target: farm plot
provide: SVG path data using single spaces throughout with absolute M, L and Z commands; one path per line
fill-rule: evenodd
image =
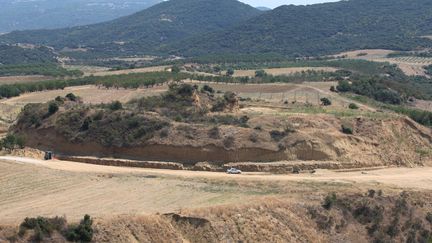
M 52 78 L 40 75 L 32 75 L 28 76 L 14 76 L 0 77 L 0 85 L 9 84 L 21 83 L 25 83 L 41 81 L 45 80 L 52 79 Z
M 64 96 L 68 94 L 68 93 L 72 93 L 82 98 L 83 102 L 88 103 L 96 104 L 101 103 L 109 103 L 113 101 L 117 101 L 126 102 L 132 99 L 146 96 L 151 95 L 156 95 L 166 90 L 166 86 L 159 86 L 151 88 L 145 89 L 108 89 L 91 85 L 85 86 L 68 87 L 63 90 L 54 90 L 38 92 L 29 93 L 3 101 L 2 103 L 8 104 L 19 105 L 24 105 L 28 103 L 40 103 L 55 99 L 58 96 Z
M 336 68 L 328 67 L 296 67 L 294 68 L 278 68 L 264 69 L 264 71 L 268 74 L 276 76 L 285 75 L 295 74 L 296 73 L 310 71 L 316 71 L 333 72 L 338 70 Z M 255 74 L 256 70 L 235 70 L 234 76 L 237 77 L 242 77 L 247 76 L 251 77 L 255 76 Z
M 230 91 L 238 93 L 240 97 L 245 98 L 256 99 L 271 103 L 278 106 L 295 103 L 311 104 L 317 106 L 321 105 L 321 98 L 329 98 L 332 102 L 332 109 L 344 109 L 349 106 L 350 103 L 356 103 L 351 100 L 345 98 L 334 93 L 330 92 L 330 86 L 337 86 L 337 82 L 306 82 L 301 84 L 225 84 L 216 84 L 212 83 L 208 85 L 212 86 L 215 90 L 226 91 Z M 371 109 L 359 104 L 360 107 L 363 107 L 369 111 Z

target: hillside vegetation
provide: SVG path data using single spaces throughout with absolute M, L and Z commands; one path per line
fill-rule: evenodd
M 294 109 L 291 113 L 286 110 L 276 108 L 271 112 L 260 113 L 241 109 L 242 105 L 261 107 L 259 102 L 248 99 L 240 99 L 232 92 L 218 92 L 206 84 L 200 87 L 187 84 L 170 84 L 168 91 L 159 96 L 151 96 L 133 100 L 125 104 L 118 102 L 102 105 L 83 105 L 78 98 L 71 94 L 65 98 L 59 97 L 45 104 L 28 104 L 23 110 L 11 132 L 25 139 L 27 146 L 43 150 L 53 150 L 67 156 L 88 156 L 113 157 L 127 159 L 177 162 L 189 167 L 203 161 L 211 162 L 220 169 L 223 163 L 250 161 L 254 162 L 285 161 L 321 161 L 314 166 L 328 168 L 347 168 L 365 166 L 390 165 L 410 166 L 421 165 L 428 162 L 431 137 L 430 130 L 417 124 L 411 120 L 391 113 L 384 114 L 346 111 L 336 112 L 322 108 L 333 104 L 327 99 L 321 99 L 323 104 L 319 106 L 286 103 L 287 108 Z M 244 169 L 253 169 L 246 162 Z M 310 115 L 301 109 L 312 111 Z M 394 153 L 395 147 L 399 149 L 398 153 Z M 356 118 L 356 114 L 365 116 Z
M 135 14 L 105 23 L 64 29 L 13 32 L 0 37 L 0 42 L 15 43 L 33 43 L 54 46 L 58 48 L 84 46 L 91 47 L 90 53 L 97 55 L 117 55 L 148 54 L 152 53 L 191 56 L 226 53 L 247 54 L 279 53 L 288 56 L 315 56 L 340 52 L 346 50 L 379 48 L 397 50 L 411 50 L 421 47 L 431 47 L 432 40 L 421 37 L 432 33 L 430 23 L 432 3 L 427 0 L 353 0 L 303 6 L 283 6 L 271 11 L 261 11 L 234 0 L 176 0 L 164 2 Z
M 24 48 L 18 46 L 4 45 L 0 45 L 0 67 L 4 65 L 13 65 L 34 64 L 38 64 L 57 63 L 56 55 L 50 49 L 46 47 Z
M 82 45 L 93 47 L 95 52 L 107 53 L 112 52 L 118 52 L 134 54 L 139 53 L 151 52 L 163 45 L 177 41 L 188 37 L 213 31 L 218 31 L 235 25 L 260 14 L 260 11 L 252 7 L 234 0 L 175 0 L 164 2 L 135 14 L 105 23 L 78 27 L 55 30 L 47 30 L 14 32 L 0 37 L 2 40 L 10 42 L 35 43 L 53 46 L 60 48 L 67 46 L 74 47 Z
M 81 76 L 83 73 L 77 70 L 67 70 L 59 65 L 58 64 L 58 55 L 51 49 L 43 46 L 25 47 L 10 45 L 0 45 L 0 76 L 11 76 L 34 75 L 41 75 L 51 77 Z
M 165 49 L 174 53 L 190 55 L 201 55 L 211 53 L 282 53 L 289 56 L 315 56 L 357 49 L 377 49 L 410 50 L 419 47 L 431 47 L 432 41 L 419 37 L 432 33 L 432 28 L 429 22 L 432 16 L 432 2 L 427 0 L 415 0 L 411 1 L 399 0 L 350 0 L 333 3 L 318 4 L 306 6 L 283 6 L 248 21 L 240 25 L 222 32 L 190 39 Z
M 113 2 L 108 0 L 95 0 L 90 3 L 86 0 L 70 0 L 66 1 L 50 0 L 17 1 L 15 0 L 0 0 L 1 7 L 0 10 L 0 33 L 10 32 L 16 30 L 43 29 L 50 29 L 97 23 L 114 19 L 119 17 L 128 15 L 151 6 L 160 2 L 160 0 L 146 0 L 136 1 L 118 0 Z

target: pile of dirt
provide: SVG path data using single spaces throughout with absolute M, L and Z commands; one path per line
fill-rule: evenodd
M 27 158 L 40 159 L 40 160 L 44 159 L 45 154 L 46 153 L 42 151 L 37 149 L 27 147 L 23 149 L 16 149 L 12 150 L 10 155 L 12 156 L 23 157 Z

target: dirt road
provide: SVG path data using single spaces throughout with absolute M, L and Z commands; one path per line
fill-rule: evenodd
M 74 221 L 78 220 L 85 214 L 90 214 L 94 217 L 102 218 L 120 215 L 135 215 L 177 212 L 183 209 L 190 209 L 229 204 L 237 204 L 276 197 L 291 201 L 315 201 L 320 202 L 326 193 L 347 191 L 372 189 L 398 190 L 398 188 L 414 188 L 415 190 L 432 189 L 432 168 L 400 169 L 395 168 L 364 172 L 339 173 L 322 170 L 315 174 L 287 175 L 272 175 L 256 173 L 248 173 L 241 175 L 229 175 L 222 173 L 146 169 L 102 166 L 62 161 L 45 161 L 26 158 L 8 157 L 0 157 L 0 224 L 19 224 L 26 217 L 66 215 L 69 220 Z
M 274 175 L 262 173 L 245 173 L 241 175 L 230 175 L 223 173 L 195 171 L 186 171 L 155 169 L 132 168 L 104 166 L 54 160 L 52 161 L 44 161 L 32 159 L 16 157 L 0 157 L 0 160 L 21 163 L 30 163 L 56 170 L 87 173 L 127 173 L 138 174 L 142 173 L 163 176 L 172 176 L 188 178 L 230 179 L 243 180 L 285 181 L 321 181 L 351 183 L 360 183 L 383 184 L 404 188 L 411 188 L 432 190 L 432 167 L 412 168 L 390 168 L 367 171 L 339 172 L 327 170 L 319 170 L 314 174 L 286 175 Z

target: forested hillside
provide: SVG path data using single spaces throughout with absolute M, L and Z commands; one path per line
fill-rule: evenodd
M 4 45 L 0 45 L 0 66 L 3 65 L 32 64 L 53 63 L 57 62 L 56 55 L 50 49 L 46 47 L 24 48 L 17 46 Z
M 149 7 L 162 1 L 160 0 L 118 0 L 114 1 L 106 0 L 94 0 L 90 1 L 84 0 L 36 0 L 28 1 L 6 0 L 0 0 L 0 33 L 8 32 L 16 30 L 41 29 L 48 29 L 68 27 L 102 22 L 111 20 L 122 16 L 126 16 Z
M 432 46 L 432 40 L 421 37 L 432 34 L 432 0 L 353 0 L 303 6 L 283 6 L 271 11 L 261 11 L 235 0 L 170 0 L 135 14 L 105 23 L 65 29 L 13 32 L 7 35 L 0 36 L 0 43 L 31 43 L 53 46 L 57 48 L 85 46 L 93 56 L 151 54 L 173 54 L 183 56 L 200 56 L 210 54 L 253 54 L 276 53 L 291 57 L 302 56 L 316 56 L 335 53 L 347 50 L 379 48 L 397 50 L 410 50 Z
M 318 4 L 306 6 L 283 6 L 255 18 L 243 24 L 222 32 L 193 38 L 164 49 L 176 53 L 190 55 L 200 55 L 210 53 L 232 52 L 241 53 L 267 53 L 272 52 L 281 53 L 291 56 L 314 56 L 355 49 L 378 48 L 401 50 L 410 50 L 419 47 L 432 46 L 431 41 L 420 37 L 432 33 L 432 0 L 351 0 L 332 3 Z
M 74 47 L 79 45 L 90 46 L 100 52 L 107 52 L 118 50 L 135 52 L 151 52 L 163 45 L 199 34 L 226 29 L 260 14 L 262 12 L 250 6 L 234 0 L 174 0 L 167 1 L 135 14 L 112 21 L 100 24 L 56 30 L 27 31 L 17 32 L 2 36 L 1 40 L 14 43 L 14 42 L 44 44 L 60 48 L 67 46 Z

